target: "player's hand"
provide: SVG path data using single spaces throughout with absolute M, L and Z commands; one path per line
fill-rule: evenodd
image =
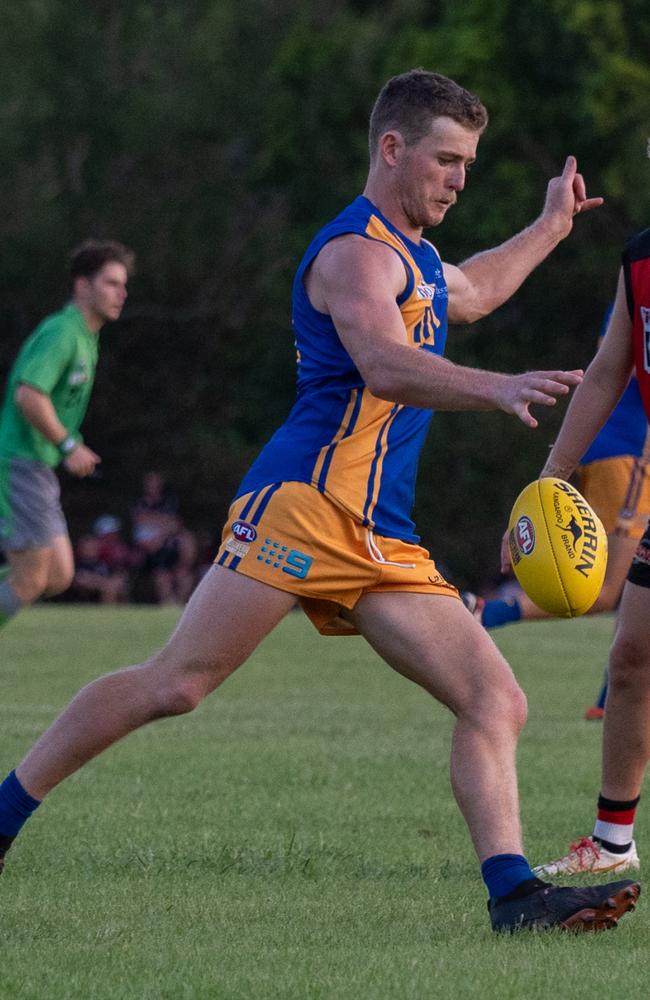
M 506 576 L 510 571 L 512 567 L 511 556 L 509 542 L 509 531 L 506 529 L 501 542 L 500 556 L 501 568 L 501 573 Z
M 68 472 L 75 476 L 82 478 L 93 474 L 97 465 L 101 461 L 101 457 L 81 442 L 76 448 L 66 456 L 63 463 Z
M 552 229 L 554 233 L 559 233 L 563 239 L 572 230 L 574 216 L 587 211 L 603 204 L 604 199 L 600 197 L 587 198 L 586 187 L 583 176 L 577 172 L 577 162 L 574 156 L 568 156 L 562 174 L 550 180 L 548 185 L 542 218 Z
M 583 376 L 583 370 L 571 371 L 537 371 L 506 377 L 501 389 L 499 405 L 502 410 L 515 415 L 530 428 L 538 427 L 538 422 L 529 411 L 530 404 L 554 406 L 558 396 L 566 395 L 572 387 L 580 383 Z

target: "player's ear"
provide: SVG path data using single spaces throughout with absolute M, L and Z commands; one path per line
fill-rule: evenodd
M 397 130 L 390 130 L 382 135 L 379 141 L 379 153 L 381 158 L 388 166 L 392 167 L 396 165 L 406 147 L 404 139 L 401 133 Z
M 73 282 L 73 296 L 82 298 L 86 296 L 90 287 L 90 279 L 85 276 L 77 276 Z

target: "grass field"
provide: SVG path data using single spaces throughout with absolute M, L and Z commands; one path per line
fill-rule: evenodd
M 15 844 L 1 882 L 1 1000 L 214 998 L 228 1000 L 422 1000 L 441 997 L 592 1000 L 606 992 L 634 999 L 648 996 L 650 899 L 614 933 L 571 937 L 559 933 L 501 938 L 490 932 L 482 886 L 467 835 L 452 799 L 448 780 L 449 714 L 421 691 L 393 673 L 358 639 L 321 639 L 300 614 L 290 616 L 247 665 L 191 716 L 155 724 L 128 738 L 56 790 Z M 590 832 L 598 785 L 600 725 L 582 721 L 582 712 L 596 692 L 611 633 L 610 618 L 506 628 L 496 635 L 530 699 L 530 717 L 520 747 L 522 805 L 528 851 L 534 861 L 556 854 L 573 836 Z M 100 673 L 139 660 L 163 642 L 176 619 L 173 611 L 144 608 L 108 609 L 43 606 L 23 614 L 2 633 L 1 769 L 5 773 L 80 685 Z M 637 828 L 640 853 L 650 859 L 647 810 L 642 800 Z

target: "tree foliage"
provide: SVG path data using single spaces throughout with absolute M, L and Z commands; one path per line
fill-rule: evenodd
M 75 484 L 67 488 L 74 523 L 84 523 L 100 506 L 122 509 L 144 466 L 162 468 L 184 494 L 186 514 L 205 530 L 218 527 L 242 470 L 288 409 L 294 392 L 289 303 L 291 277 L 308 237 L 361 190 L 367 165 L 366 119 L 378 89 L 388 76 L 419 64 L 446 73 L 483 97 L 492 118 L 474 172 L 457 208 L 434 238 L 444 259 L 456 261 L 506 238 L 539 214 L 548 177 L 560 170 L 567 152 L 576 153 L 591 192 L 605 194 L 606 207 L 578 221 L 573 234 L 506 305 L 474 328 L 453 333 L 449 355 L 457 361 L 510 371 L 528 367 L 586 364 L 592 351 L 601 313 L 613 290 L 622 240 L 649 222 L 650 206 L 647 153 L 650 25 L 643 0 L 438 0 L 336 0 L 325 6 L 312 0 L 137 0 L 83 4 L 60 0 L 28 0 L 0 7 L 1 240 L 0 361 L 6 371 L 20 341 L 44 313 L 65 298 L 65 257 L 72 246 L 90 234 L 117 237 L 137 249 L 138 268 L 123 321 L 103 335 L 101 370 L 86 427 L 88 440 L 105 456 L 105 476 L 93 486 Z M 506 512 L 518 488 L 535 475 L 559 420 L 558 412 L 534 434 L 501 415 L 439 415 L 423 460 L 417 513 L 424 539 L 462 582 L 480 583 L 492 569 Z

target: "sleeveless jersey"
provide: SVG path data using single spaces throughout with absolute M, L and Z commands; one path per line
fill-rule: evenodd
M 405 287 L 397 299 L 411 348 L 443 354 L 447 333 L 447 292 L 441 261 L 434 247 L 424 239 L 416 244 L 399 231 L 366 197 L 360 196 L 314 236 L 297 270 L 292 291 L 292 318 L 297 350 L 297 399 L 287 419 L 259 455 L 237 490 L 237 498 L 272 483 L 294 481 L 310 484 L 356 520 L 381 535 L 418 542 L 411 516 L 419 457 L 432 414 L 427 410 L 384 401 L 372 395 L 340 340 L 330 316 L 313 309 L 305 290 L 303 276 L 327 241 L 345 234 L 356 234 L 386 244 L 398 254 L 405 268 Z
M 650 420 L 650 229 L 646 229 L 632 238 L 627 244 L 623 254 L 623 264 L 628 306 L 632 322 L 632 333 L 635 367 L 641 396 L 646 414 Z

